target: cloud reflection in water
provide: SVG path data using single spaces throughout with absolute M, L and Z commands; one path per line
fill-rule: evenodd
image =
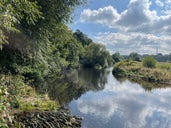
M 155 89 L 150 92 L 146 92 L 140 85 L 133 83 L 127 80 L 121 83 L 114 78 L 113 78 L 112 74 L 108 74 L 108 82 L 105 87 L 104 90 L 96 92 L 90 91 L 81 96 L 78 100 L 72 101 L 70 104 L 71 110 L 73 114 L 83 117 L 83 128 L 109 128 L 113 127 L 122 128 L 167 128 L 171 127 L 171 90 L 170 88 L 160 89 Z

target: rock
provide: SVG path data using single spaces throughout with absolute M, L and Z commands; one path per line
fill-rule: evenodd
M 41 111 L 28 112 L 16 113 L 14 116 L 16 121 L 20 126 L 22 128 L 55 128 L 80 128 L 81 126 L 81 118 L 76 117 L 71 115 L 67 109 L 67 111 L 62 109 L 56 112 L 46 111 L 39 112 Z

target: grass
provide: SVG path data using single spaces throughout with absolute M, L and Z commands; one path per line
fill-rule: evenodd
M 10 75 L 0 74 L 0 114 L 1 112 L 0 119 L 0 128 L 2 127 L 3 128 L 14 127 L 15 123 L 14 114 L 19 112 L 28 111 L 33 111 L 35 110 L 42 111 L 46 110 L 49 111 L 53 110 L 54 111 L 58 109 L 60 107 L 58 102 L 50 100 L 48 96 L 48 94 L 41 95 L 36 93 L 35 89 L 30 86 L 24 82 L 23 77 L 19 75 Z
M 60 107 L 58 102 L 56 101 L 50 100 L 48 96 L 48 94 L 40 95 L 36 93 L 34 88 L 28 86 L 28 88 L 27 86 L 23 92 L 24 94 L 21 95 L 23 96 L 18 98 L 19 105 L 19 109 L 23 111 L 30 111 L 34 110 L 45 111 L 43 110 L 47 111 L 51 110 L 55 111 Z
M 166 63 L 162 62 L 158 62 L 156 66 L 156 68 L 166 70 L 170 72 L 171 72 L 171 63 L 165 62 Z
M 113 74 L 115 75 L 128 77 L 132 79 L 139 79 L 147 81 L 152 82 L 160 83 L 171 84 L 171 63 L 158 63 L 156 64 L 156 68 L 149 68 L 143 67 L 141 62 L 129 61 L 127 62 L 121 62 L 117 63 L 114 65 Z
M 16 75 L 18 76 L 14 76 L 8 75 L 10 76 L 5 76 L 4 82 L 8 85 L 8 91 L 10 95 L 10 99 L 9 101 L 11 104 L 13 114 L 14 113 L 16 112 L 37 110 L 44 111 L 44 110 L 48 111 L 53 110 L 53 111 L 57 110 L 60 106 L 58 102 L 56 101 L 51 100 L 48 95 L 49 94 L 38 94 L 33 87 L 29 86 L 29 83 L 25 83 L 22 76 Z

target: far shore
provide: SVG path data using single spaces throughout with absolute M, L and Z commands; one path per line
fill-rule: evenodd
M 131 79 L 134 80 L 138 81 L 139 80 L 143 80 L 148 82 L 160 84 L 164 84 L 171 85 L 171 63 L 166 63 L 168 62 L 162 63 L 157 63 L 156 67 L 154 68 L 147 68 L 142 66 L 142 62 L 130 61 L 121 61 L 123 62 L 119 62 L 114 65 L 113 71 L 112 71 L 115 76 L 120 77 L 126 77 Z

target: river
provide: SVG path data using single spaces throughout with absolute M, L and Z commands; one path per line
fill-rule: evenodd
M 167 87 L 163 88 L 157 87 L 159 88 L 154 88 L 148 83 L 143 83 L 143 85 L 127 80 L 128 79 L 120 80 L 116 79 L 112 74 L 112 69 L 108 69 L 104 71 L 98 71 L 90 69 L 83 69 L 79 71 L 74 71 L 67 76 L 67 80 L 59 82 L 59 80 L 54 81 L 49 85 L 40 89 L 47 91 L 52 99 L 58 101 L 70 110 L 72 114 L 83 118 L 82 123 L 82 128 L 171 128 L 171 88 Z

